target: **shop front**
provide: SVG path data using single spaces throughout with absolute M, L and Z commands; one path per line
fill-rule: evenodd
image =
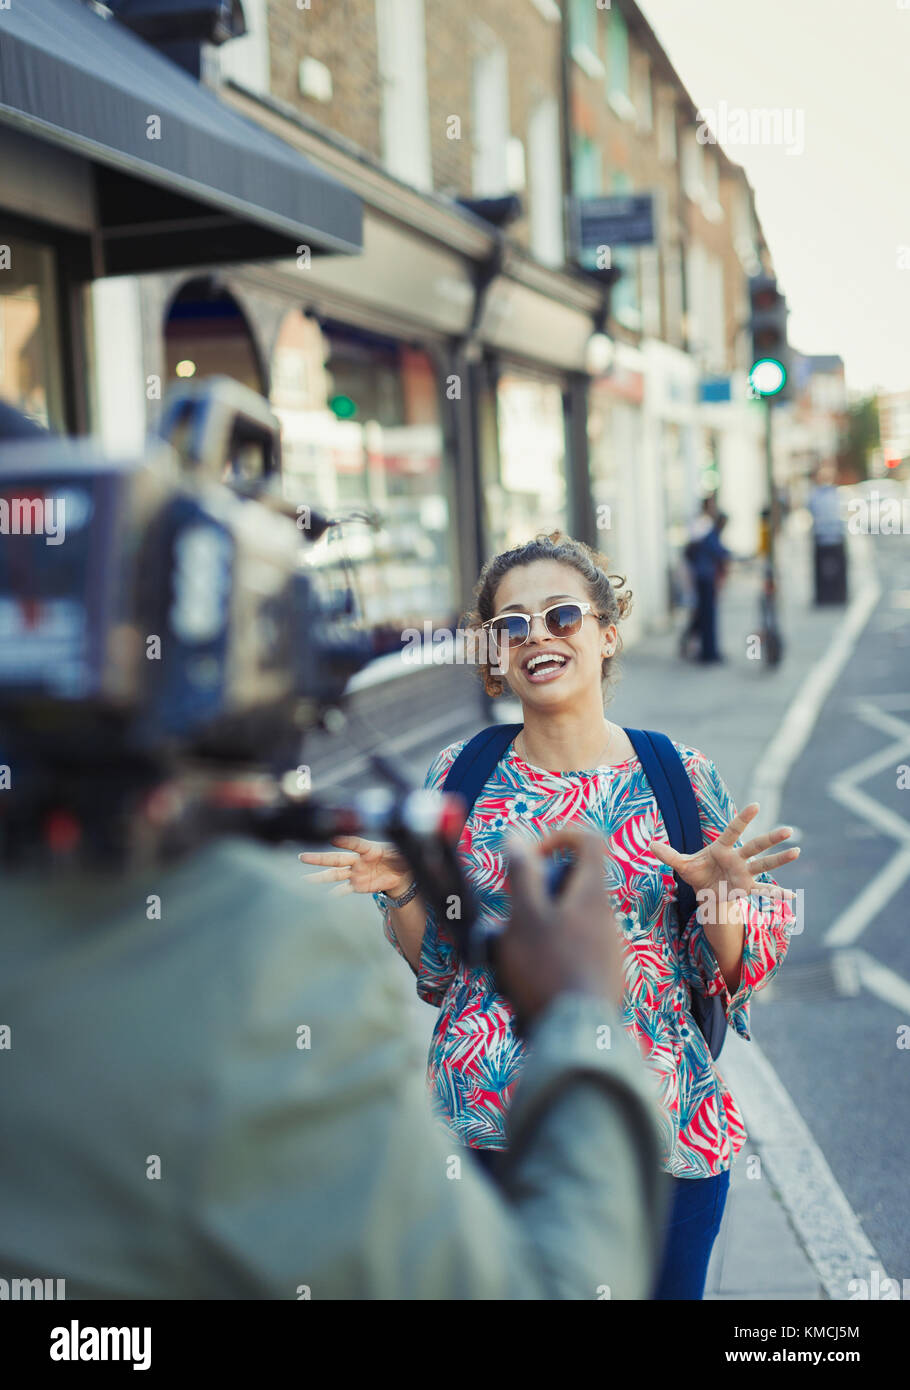
M 516 263 L 512 278 L 501 277 L 490 288 L 476 334 L 484 349 L 484 360 L 475 380 L 480 418 L 479 442 L 484 556 L 523 543 L 541 532 L 566 531 L 587 541 L 595 540 L 586 438 L 587 353 L 598 296 L 589 286 L 567 282 L 559 299 L 521 278 L 532 279 L 529 266 Z
M 305 242 L 312 255 L 359 252 L 362 233 L 361 199 L 280 140 L 257 128 L 100 8 L 64 0 L 31 0 L 4 7 L 0 58 L 0 395 L 41 424 L 78 433 L 95 427 L 102 390 L 94 358 L 90 283 L 160 269 L 287 256 Z M 112 361 L 121 324 L 115 316 L 106 328 Z
M 643 407 L 645 388 L 644 359 L 638 350 L 618 342 L 609 373 L 595 377 L 590 386 L 588 417 L 588 438 L 591 486 L 596 520 L 598 549 L 607 555 L 613 571 L 624 576 L 635 597 L 632 610 L 624 625 L 624 643 L 631 644 L 655 616 L 656 600 L 661 588 L 654 575 L 655 558 L 651 530 L 653 480 L 648 475 L 648 461 L 645 454 Z
M 320 321 L 298 309 L 291 309 L 282 323 L 273 355 L 271 401 L 282 425 L 285 494 L 333 518 L 350 518 L 313 550 L 313 563 L 321 567 L 330 586 L 340 591 L 352 582 L 359 609 L 380 653 L 401 652 L 402 631 L 453 627 L 457 619 L 458 564 L 451 469 L 446 465 L 440 409 L 440 388 L 433 356 L 419 347 L 333 320 Z
M 566 428 L 563 381 L 555 377 L 535 373 L 505 361 L 496 376 L 495 391 L 498 451 L 485 457 L 485 532 L 490 555 L 522 544 L 539 534 L 568 529 L 568 501 L 566 467 Z
M 646 449 L 655 484 L 650 496 L 650 520 L 657 552 L 655 570 L 663 575 L 663 613 L 668 620 L 684 598 L 685 575 L 683 551 L 688 540 L 691 522 L 700 504 L 699 471 L 696 445 L 698 377 L 695 361 L 683 352 L 660 342 L 647 340 L 643 349 L 646 367 L 645 417 Z

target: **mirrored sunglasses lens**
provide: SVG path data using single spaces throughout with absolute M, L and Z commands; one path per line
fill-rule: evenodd
M 516 615 L 507 615 L 498 619 L 493 623 L 492 628 L 496 642 L 510 646 L 522 645 L 528 638 L 528 621 L 522 616 Z
M 564 604 L 548 611 L 546 618 L 546 625 L 549 632 L 554 636 L 561 637 L 572 635 L 578 631 L 581 625 L 583 616 L 581 608 L 576 604 Z

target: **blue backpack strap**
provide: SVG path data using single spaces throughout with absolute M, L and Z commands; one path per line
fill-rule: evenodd
M 524 725 L 518 724 L 498 724 L 486 728 L 469 740 L 456 758 L 448 772 L 442 787 L 443 792 L 459 794 L 467 805 L 466 819 L 470 815 L 476 801 L 492 773 Z
M 626 733 L 639 757 L 656 799 L 667 830 L 670 845 L 681 853 L 695 853 L 703 847 L 703 837 L 695 795 L 688 774 L 676 748 L 668 736 L 657 731 L 626 729 Z M 677 876 L 679 913 L 682 926 L 696 908 L 695 892 Z
M 671 846 L 683 854 L 695 853 L 703 847 L 704 840 L 695 796 L 690 779 L 677 749 L 665 734 L 655 731 L 625 729 L 626 733 L 639 757 L 658 804 Z M 719 995 L 708 997 L 692 992 L 692 1014 L 706 1041 L 712 1057 L 717 1058 L 722 1048 L 727 1029 L 726 1014 Z M 678 929 L 682 931 L 697 906 L 694 890 L 675 873 L 677 888 L 677 911 Z

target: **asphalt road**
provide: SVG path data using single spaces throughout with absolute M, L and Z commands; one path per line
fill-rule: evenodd
M 763 1048 L 805 1119 L 890 1277 L 910 1280 L 910 1183 L 907 1176 L 910 1141 L 910 856 L 891 870 L 896 891 L 879 890 L 880 877 L 897 854 L 910 851 L 910 535 L 872 537 L 872 552 L 883 594 L 784 789 L 780 820 L 795 825 L 803 852 L 800 862 L 804 930 L 792 939 L 787 967 L 752 1007 Z M 824 939 L 839 920 L 845 928 L 840 946 Z M 831 784 L 842 777 L 851 782 L 835 797 Z M 906 1028 L 904 1049 L 898 1046 L 901 1027 Z

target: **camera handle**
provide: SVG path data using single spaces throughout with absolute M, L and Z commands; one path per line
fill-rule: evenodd
M 281 466 L 280 423 L 266 400 L 253 390 L 227 377 L 211 377 L 197 383 L 187 383 L 169 390 L 157 432 L 176 450 L 183 471 L 205 476 L 213 481 L 222 482 L 225 462 L 234 460 L 238 447 L 255 443 L 262 447 L 262 476 L 279 474 Z

